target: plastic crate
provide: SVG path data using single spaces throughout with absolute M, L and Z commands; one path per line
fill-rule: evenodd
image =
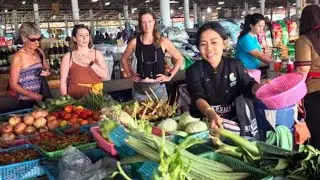
M 118 154 L 118 153 L 116 149 L 115 148 L 115 144 L 112 143 L 107 141 L 106 139 L 102 137 L 100 130 L 98 126 L 95 126 L 90 128 L 90 132 L 92 133 L 93 137 L 97 142 L 98 147 L 99 147 L 105 151 L 109 153 L 113 156 L 119 155 Z
M 187 137 L 183 137 L 178 135 L 174 135 L 173 143 L 174 141 L 177 144 L 181 143 L 185 138 L 190 137 L 197 139 L 208 139 L 209 137 L 209 131 L 205 131 L 201 132 L 188 135 Z
M 103 158 L 107 156 L 107 154 L 103 151 L 99 149 L 95 148 L 96 149 L 91 149 L 83 151 L 84 154 L 90 159 L 92 163 L 95 163 Z M 48 177 L 49 180 L 56 180 L 58 178 L 59 174 L 58 166 L 56 162 L 55 164 L 54 162 L 50 164 L 43 165 L 43 168 Z
M 109 135 L 110 138 L 115 145 L 115 147 L 118 152 L 121 158 L 122 157 L 130 157 L 138 154 L 137 153 L 137 152 L 130 147 L 125 143 L 125 139 L 127 139 L 129 135 L 128 134 L 125 130 L 124 126 L 118 126 L 118 127 L 111 131 Z
M 18 163 L 2 166 L 0 166 L 0 180 L 17 179 L 23 179 L 32 178 L 44 175 L 44 171 L 42 167 L 40 165 L 40 158 L 32 160 Z M 25 144 L 25 145 L 18 146 L 3 150 L 0 150 L 0 152 L 10 152 L 25 149 L 34 149 L 36 150 L 33 145 L 29 144 Z M 42 154 L 39 151 L 40 155 Z
M 57 159 L 61 157 L 64 152 L 64 149 L 56 151 L 50 152 L 48 152 L 39 147 L 36 148 L 39 148 L 42 153 L 49 159 Z M 82 151 L 90 149 L 92 149 L 96 148 L 97 144 L 98 143 L 94 142 L 92 143 L 86 144 L 75 146 L 74 147 Z
M 151 161 L 147 161 L 142 164 L 142 165 L 138 170 L 138 172 L 143 180 L 148 180 L 152 179 L 152 177 L 154 173 L 157 169 L 159 165 L 157 162 Z
M 0 121 L 7 120 L 10 115 L 18 115 L 22 116 L 29 113 L 33 111 L 33 108 L 27 108 L 29 109 L 25 109 L 14 111 L 9 112 L 0 114 Z

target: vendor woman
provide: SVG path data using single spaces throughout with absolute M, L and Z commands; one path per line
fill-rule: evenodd
M 236 48 L 236 52 L 235 54 L 236 58 L 243 62 L 245 68 L 248 69 L 258 69 L 261 63 L 260 61 L 261 61 L 267 64 L 271 63 L 273 61 L 272 58 L 266 55 L 262 52 L 262 48 L 258 41 L 257 36 L 259 33 L 263 32 L 265 24 L 265 20 L 263 15 L 258 13 L 254 13 L 256 14 L 250 14 L 245 17 L 245 22 L 242 30 L 239 36 Z
M 227 45 L 227 34 L 221 25 L 215 22 L 210 22 L 201 26 L 196 35 L 196 44 L 200 52 L 203 59 L 195 62 L 186 72 L 187 88 L 190 94 L 193 107 L 194 107 L 211 122 L 211 128 L 223 127 L 227 124 L 240 129 L 236 120 L 235 119 L 236 115 L 234 103 L 235 99 L 242 94 L 248 96 L 252 96 L 260 86 L 255 80 L 248 75 L 242 63 L 232 58 L 222 57 L 223 51 Z
M 147 93 L 151 95 L 155 94 L 160 99 L 167 99 L 167 93 L 166 88 L 164 83 L 170 81 L 175 75 L 178 71 L 183 61 L 183 58 L 179 52 L 174 46 L 172 42 L 168 39 L 160 36 L 160 34 L 157 29 L 157 24 L 156 17 L 151 11 L 146 10 L 139 12 L 138 21 L 138 25 L 142 33 L 137 37 L 130 41 L 122 57 L 122 65 L 124 69 L 127 74 L 134 82 L 134 91 L 133 93 L 134 99 L 142 101 L 148 98 Z M 169 72 L 165 74 L 165 52 L 171 55 L 174 60 L 174 65 L 173 69 Z M 134 52 L 137 59 L 137 71 L 135 72 L 129 65 L 129 58 Z M 150 89 L 155 93 L 152 93 Z

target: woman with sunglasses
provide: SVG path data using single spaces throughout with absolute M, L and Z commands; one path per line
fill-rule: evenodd
M 183 58 L 177 49 L 176 49 L 171 41 L 164 37 L 160 37 L 160 34 L 157 29 L 157 24 L 155 15 L 151 11 L 146 10 L 139 12 L 138 21 L 138 25 L 142 33 L 137 37 L 130 41 L 121 59 L 123 68 L 127 74 L 134 82 L 134 99 L 141 101 L 147 99 L 147 93 L 152 96 L 153 94 L 150 89 L 155 93 L 158 98 L 163 99 L 167 99 L 168 95 L 167 94 L 166 88 L 164 83 L 170 81 L 175 75 L 179 69 L 183 61 Z M 169 73 L 165 74 L 165 52 L 169 53 L 175 61 L 173 69 Z M 134 51 L 137 58 L 137 70 L 135 73 L 129 65 L 128 59 L 133 53 Z
M 74 50 L 69 53 L 65 54 L 62 60 L 60 67 L 60 91 L 61 95 L 69 95 L 76 99 L 79 99 L 84 96 L 90 92 L 97 93 L 102 93 L 103 87 L 102 80 L 109 80 L 108 72 L 102 52 L 92 48 L 92 41 L 90 31 L 88 27 L 82 24 L 80 25 L 75 25 L 72 31 L 72 36 L 73 46 Z
M 9 81 L 10 85 L 10 89 L 16 92 L 20 107 L 22 109 L 26 108 L 30 108 L 38 101 L 42 101 L 42 94 L 40 93 L 41 83 L 41 76 L 50 76 L 49 66 L 45 59 L 40 59 L 45 57 L 43 51 L 39 48 L 39 44 L 41 39 L 40 34 L 40 30 L 36 24 L 32 22 L 24 22 L 19 29 L 19 33 L 24 45 L 19 51 L 15 53 L 11 60 L 10 73 L 10 77 Z

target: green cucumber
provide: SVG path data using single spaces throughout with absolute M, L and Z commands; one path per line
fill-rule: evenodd
M 69 95 L 67 95 L 65 96 L 67 100 L 69 100 L 74 99 Z
M 50 102 L 55 101 L 51 98 L 47 98 L 45 101 L 49 103 L 52 103 Z
M 60 100 L 65 101 L 68 99 L 64 96 L 62 96 L 61 95 Z
M 40 101 L 41 102 L 38 102 L 39 107 L 42 109 L 46 109 L 46 104 L 44 102 Z

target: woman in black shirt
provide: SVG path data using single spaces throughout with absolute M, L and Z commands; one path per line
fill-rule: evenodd
M 222 26 L 219 23 L 211 22 L 203 25 L 198 31 L 196 37 L 196 44 L 204 60 L 197 61 L 187 70 L 186 75 L 187 87 L 191 97 L 192 103 L 211 123 L 211 128 L 223 127 L 222 126 L 223 119 L 234 120 L 236 116 L 235 107 L 234 103 L 236 98 L 242 94 L 246 95 L 248 97 L 252 96 L 260 86 L 254 79 L 250 77 L 241 62 L 233 59 L 232 58 L 222 57 L 223 51 L 227 44 L 227 35 Z
M 146 90 L 151 96 L 150 88 L 154 91 L 158 98 L 165 99 L 167 98 L 167 94 L 166 89 L 164 82 L 168 82 L 172 79 L 179 69 L 183 61 L 183 58 L 179 52 L 174 46 L 172 42 L 168 39 L 164 37 L 160 37 L 160 34 L 157 29 L 156 16 L 151 12 L 146 10 L 139 13 L 138 22 L 139 27 L 141 31 L 141 35 L 131 40 L 128 45 L 121 59 L 123 68 L 128 75 L 134 82 L 134 98 L 137 100 L 143 100 L 147 99 Z M 169 53 L 175 61 L 173 69 L 167 74 L 165 74 L 165 52 Z M 133 54 L 134 51 L 137 58 L 137 72 L 134 72 L 130 66 L 128 61 L 129 57 Z

